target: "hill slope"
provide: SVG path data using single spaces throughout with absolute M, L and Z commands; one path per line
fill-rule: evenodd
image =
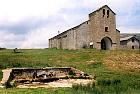
M 0 66 L 1 70 L 5 68 L 18 67 L 75 67 L 89 74 L 97 76 L 96 77 L 97 82 L 98 80 L 97 86 L 96 84 L 97 91 L 102 92 L 101 94 L 103 94 L 115 92 L 122 92 L 126 94 L 129 92 L 129 94 L 136 94 L 140 93 L 140 52 L 138 51 L 127 51 L 129 50 L 123 51 L 104 51 L 92 49 L 72 50 L 67 50 L 47 49 L 37 49 L 35 50 L 19 50 L 20 53 L 15 53 L 11 50 L 0 50 Z M 67 94 L 71 94 L 73 91 L 77 94 L 78 94 L 78 90 L 74 91 L 74 89 L 70 89 L 65 88 L 67 89 L 55 89 L 51 92 L 55 93 L 56 90 L 59 93 L 63 91 L 64 92 L 60 94 L 62 94 L 66 92 L 70 92 Z M 0 92 L 6 93 L 13 92 L 10 88 L 9 91 L 4 89 L 0 89 Z M 42 94 L 46 94 L 42 92 L 50 92 L 50 90 L 46 91 L 45 89 L 41 90 Z M 25 91 L 22 89 L 15 89 L 14 91 L 20 92 L 21 91 Z M 80 94 L 82 93 L 86 91 L 80 89 Z M 2 77 L 2 73 L 0 71 L 0 78 Z M 90 94 L 90 90 L 85 90 Z M 34 90 L 29 91 L 34 93 Z M 26 89 L 24 90 L 28 92 Z

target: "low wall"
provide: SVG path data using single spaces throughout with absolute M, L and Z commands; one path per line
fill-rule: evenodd
M 76 78 L 85 79 L 90 78 L 89 75 L 88 75 L 81 71 L 74 68 L 69 67 L 53 68 L 47 67 L 49 68 L 17 68 L 7 69 L 3 70 L 3 78 L 1 82 L 2 85 L 4 86 L 9 85 L 13 86 L 14 83 L 15 85 L 15 83 L 19 85 L 20 84 L 29 83 L 27 84 L 34 82 L 50 82 L 55 80 L 64 79 L 70 79 L 68 78 L 78 79 Z

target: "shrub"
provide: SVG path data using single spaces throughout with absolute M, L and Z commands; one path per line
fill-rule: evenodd
M 81 85 L 73 85 L 72 88 L 75 92 L 75 94 L 79 91 L 83 92 L 83 94 L 103 94 L 102 90 L 101 90 L 95 86 L 95 83 L 90 83 L 92 84 L 83 85 L 79 84 Z
M 103 79 L 98 81 L 98 85 L 108 86 L 111 85 L 111 80 L 109 79 Z
M 69 73 L 69 75 L 73 76 L 77 75 L 71 70 Z

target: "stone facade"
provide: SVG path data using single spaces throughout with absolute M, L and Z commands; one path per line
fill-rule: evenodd
M 139 49 L 139 41 L 136 37 L 135 39 L 135 36 L 130 36 L 128 37 L 120 38 L 120 48 L 123 49 Z
M 89 14 L 89 20 L 81 24 L 66 31 L 50 39 L 49 40 L 49 48 L 54 48 L 71 49 L 89 48 L 94 48 L 108 50 L 112 50 L 119 49 L 120 43 L 120 33 L 116 28 L 116 20 L 115 16 L 116 14 L 106 5 Z

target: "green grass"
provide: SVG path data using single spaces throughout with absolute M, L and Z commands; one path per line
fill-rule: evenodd
M 139 94 L 140 92 L 140 73 L 139 75 L 140 70 L 137 68 L 135 68 L 135 63 L 137 67 L 140 63 L 140 52 L 138 51 L 131 51 L 127 50 L 121 51 L 104 51 L 93 49 L 70 50 L 66 50 L 48 49 L 34 49 L 24 50 L 22 49 L 18 51 L 22 53 L 14 53 L 13 50 L 0 50 L 0 79 L 2 78 L 2 74 L 1 70 L 6 68 L 21 67 L 35 67 L 33 68 L 42 67 L 76 67 L 76 68 L 96 77 L 97 82 L 95 86 L 91 87 L 79 86 L 71 88 L 67 88 L 43 89 L 40 88 L 36 89 L 18 89 L 14 88 L 10 89 L 0 89 L 0 94 L 30 94 L 28 93 L 35 94 Z M 133 66 L 130 66 L 132 62 Z M 128 64 L 126 63 L 129 62 Z

